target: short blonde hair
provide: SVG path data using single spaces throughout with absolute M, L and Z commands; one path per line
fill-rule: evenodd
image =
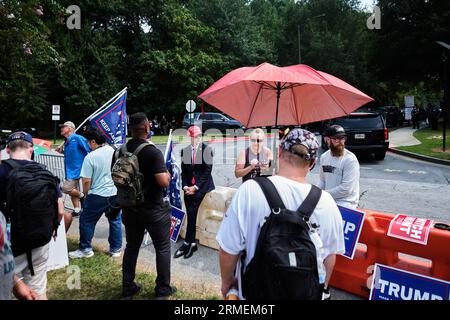
M 257 135 L 262 135 L 264 139 L 265 137 L 265 132 L 260 128 L 256 128 L 251 132 L 250 136 L 253 136 L 254 134 Z

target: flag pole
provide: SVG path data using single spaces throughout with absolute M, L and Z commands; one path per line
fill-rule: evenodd
M 103 110 L 105 106 L 106 106 L 119 97 L 123 92 L 127 90 L 127 87 L 126 87 L 123 89 L 112 98 L 103 105 L 92 114 L 85 119 L 75 130 L 74 132 L 78 131 L 88 120 Z

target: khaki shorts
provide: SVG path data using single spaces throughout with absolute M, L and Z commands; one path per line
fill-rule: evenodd
M 31 276 L 30 270 L 28 264 L 26 254 L 23 254 L 15 258 L 15 273 L 20 277 L 24 277 L 23 281 L 40 296 L 46 294 L 47 280 L 47 263 L 49 255 L 49 244 L 40 247 L 32 250 L 32 262 L 34 270 L 35 275 Z
M 79 183 L 79 179 L 65 179 L 61 187 L 62 192 L 67 194 L 71 192 L 72 190 L 77 189 L 75 190 L 80 190 Z

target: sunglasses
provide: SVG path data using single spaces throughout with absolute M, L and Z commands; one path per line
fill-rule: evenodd
M 263 139 L 251 139 L 251 142 L 255 142 L 260 143 L 264 141 Z
M 340 137 L 331 137 L 332 140 L 337 141 L 345 140 L 348 138 L 346 136 L 342 136 Z

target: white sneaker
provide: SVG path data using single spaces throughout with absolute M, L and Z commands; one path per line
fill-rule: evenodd
M 322 300 L 331 300 L 331 294 L 329 288 L 325 289 L 324 289 L 322 293 Z
M 93 256 L 94 256 L 94 254 L 93 250 L 85 251 L 80 250 L 78 249 L 79 250 L 69 252 L 69 257 L 74 259 L 81 258 L 89 258 Z
M 110 257 L 115 258 L 120 258 L 121 254 L 121 251 L 112 252 L 110 251 L 109 253 Z

